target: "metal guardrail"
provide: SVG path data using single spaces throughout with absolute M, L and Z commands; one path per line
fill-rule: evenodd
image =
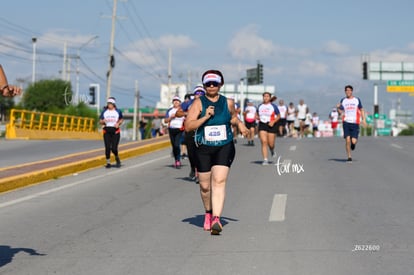
M 11 139 L 15 138 L 19 138 L 19 131 L 32 132 L 42 132 L 46 133 L 48 132 L 77 133 L 79 134 L 84 133 L 96 133 L 97 131 L 95 119 L 86 117 L 73 116 L 69 115 L 30 111 L 16 109 L 12 109 L 10 113 L 10 121 L 6 127 L 6 137 Z

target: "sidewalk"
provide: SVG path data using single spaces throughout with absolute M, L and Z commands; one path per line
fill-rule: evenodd
M 0 193 L 52 179 L 79 172 L 85 170 L 105 165 L 106 161 L 102 149 L 96 149 L 90 151 L 82 152 L 45 160 L 18 165 L 6 167 L 0 169 Z M 163 149 L 170 146 L 169 136 L 164 136 L 158 138 L 135 142 L 127 143 L 119 146 L 119 155 L 121 160 L 145 154 L 154 151 Z

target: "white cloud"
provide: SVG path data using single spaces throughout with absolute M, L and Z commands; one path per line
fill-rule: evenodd
M 173 35 L 169 34 L 161 37 L 157 39 L 151 39 L 147 38 L 136 41 L 132 43 L 127 46 L 122 50 L 123 54 L 129 58 L 133 62 L 141 66 L 145 66 L 157 64 L 160 65 L 159 62 L 166 62 L 166 60 L 160 60 L 160 53 L 163 57 L 167 58 L 168 54 L 168 49 L 171 48 L 173 57 L 175 53 L 195 47 L 197 45 L 190 37 L 183 35 Z M 162 64 L 163 66 L 167 66 L 167 64 Z
M 159 42 L 158 43 L 162 49 L 166 49 L 171 48 L 177 50 L 181 50 L 191 48 L 196 46 L 197 45 L 190 37 L 183 35 L 167 35 L 160 37 L 157 42 Z
M 370 61 L 374 61 L 379 62 L 377 61 L 396 62 L 414 62 L 414 54 L 409 54 L 401 52 L 392 51 L 386 50 L 377 50 L 370 53 L 369 56 Z
M 298 71 L 299 74 L 307 76 L 323 76 L 327 74 L 329 69 L 328 65 L 324 64 L 325 63 L 320 63 L 310 60 L 305 60 L 299 64 Z
M 407 48 L 409 49 L 407 50 L 414 51 L 414 42 L 413 42 L 409 44 Z
M 299 49 L 286 47 L 276 44 L 272 41 L 264 38 L 259 35 L 259 26 L 251 24 L 245 27 L 238 31 L 233 37 L 230 41 L 228 46 L 231 57 L 240 60 L 245 60 L 249 61 L 267 59 L 277 59 L 288 56 L 291 57 L 304 57 L 310 55 L 311 51 L 307 49 Z
M 229 48 L 231 56 L 237 59 L 248 60 L 255 60 L 263 58 L 273 54 L 277 47 L 270 41 L 263 38 L 258 35 L 258 26 L 254 25 L 249 25 L 236 33 L 229 43 Z
M 342 44 L 336 41 L 332 40 L 327 42 L 326 42 L 324 46 L 323 47 L 323 51 L 329 54 L 338 55 L 344 55 L 350 52 L 350 48 L 348 45 Z

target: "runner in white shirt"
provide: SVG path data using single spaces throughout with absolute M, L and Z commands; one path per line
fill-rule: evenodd
M 121 167 L 121 164 L 119 156 L 118 147 L 120 139 L 120 125 L 124 122 L 122 111 L 116 107 L 116 101 L 114 97 L 109 97 L 107 100 L 107 104 L 103 110 L 100 115 L 100 123 L 103 127 L 103 135 L 105 147 L 106 168 L 117 167 L 117 168 Z M 114 154 L 116 162 L 116 166 L 112 166 L 110 158 L 111 152 Z
M 331 121 L 331 127 L 333 131 L 333 136 L 336 136 L 337 132 L 338 122 L 339 115 L 337 109 L 338 108 L 333 108 L 329 115 L 329 117 Z
M 308 133 L 312 133 L 311 132 L 310 128 L 312 127 L 312 115 L 309 111 L 306 115 L 304 125 L 305 123 L 304 132 L 304 136 L 307 136 Z
M 317 135 L 319 123 L 319 117 L 315 111 L 312 115 L 311 121 L 312 119 L 312 124 L 313 136 L 316 137 Z
M 294 125 L 296 118 L 296 110 L 293 102 L 290 102 L 288 106 L 287 113 L 286 122 L 287 120 L 288 132 L 288 136 L 292 136 L 294 132 Z
M 359 125 L 362 118 L 362 122 L 365 128 L 366 126 L 366 122 L 365 113 L 360 99 L 353 96 L 353 87 L 350 85 L 345 86 L 345 91 L 346 97 L 342 98 L 340 102 L 337 106 L 339 114 L 342 115 L 343 123 L 344 138 L 346 139 L 346 150 L 348 158 L 346 162 L 352 162 L 351 150 L 354 150 L 358 139 L 359 131 Z
M 280 119 L 277 124 L 278 126 L 278 132 L 279 136 L 283 137 L 285 135 L 285 131 L 287 119 L 287 107 L 284 103 L 284 101 L 282 98 L 279 102 L 278 108 L 280 113 Z
M 257 109 L 254 105 L 253 101 L 249 100 L 248 99 L 244 112 L 243 111 L 245 125 L 248 130 L 249 128 L 249 134 L 247 138 L 248 140 L 248 146 L 254 146 L 254 140 L 256 124 L 257 115 Z
M 260 104 L 257 111 L 259 119 L 259 135 L 261 143 L 262 154 L 264 159 L 262 165 L 269 165 L 268 158 L 268 146 L 271 153 L 272 157 L 276 157 L 274 150 L 277 128 L 276 124 L 280 117 L 279 111 L 277 106 L 271 102 L 272 95 L 268 92 L 263 92 L 263 103 Z
M 175 160 L 174 164 L 173 164 L 175 168 L 180 169 L 181 167 L 181 147 L 180 149 L 181 138 L 184 130 L 184 126 L 185 114 L 181 108 L 181 100 L 178 96 L 174 96 L 172 100 L 173 106 L 167 110 L 165 120 L 168 124 L 169 135 L 172 148 L 172 152 Z
M 304 131 L 306 126 L 305 122 L 306 118 L 306 114 L 310 111 L 309 110 L 303 99 L 301 99 L 297 107 L 297 114 L 296 114 L 300 124 L 300 131 L 298 139 L 299 138 L 303 138 L 304 134 Z

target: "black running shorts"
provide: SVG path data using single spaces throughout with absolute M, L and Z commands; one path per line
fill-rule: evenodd
M 245 125 L 247 129 L 255 128 L 256 124 L 256 122 L 245 122 Z
M 220 165 L 230 167 L 234 159 L 235 155 L 235 147 L 233 141 L 229 143 L 222 146 L 214 146 L 200 145 L 196 149 L 196 165 L 198 172 L 207 172 L 211 171 L 211 168 L 216 165 Z
M 275 124 L 277 124 L 279 128 L 281 126 L 285 127 L 286 126 L 287 120 L 283 118 L 279 119 L 279 121 Z
M 261 131 L 265 131 L 269 133 L 277 133 L 278 131 L 277 123 L 274 124 L 273 127 L 270 127 L 268 124 L 268 123 L 259 122 L 259 126 L 258 128 L 259 132 Z

